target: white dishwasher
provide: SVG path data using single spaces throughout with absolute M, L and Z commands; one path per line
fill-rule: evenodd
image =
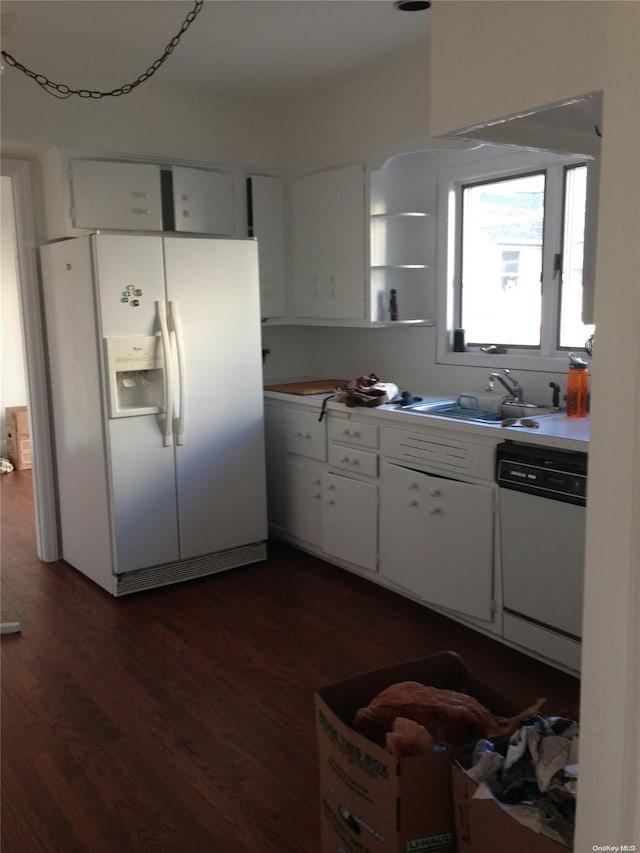
M 573 670 L 579 671 L 581 642 L 588 456 L 583 452 L 562 450 L 508 441 L 497 447 L 497 482 L 500 488 L 500 526 L 503 591 L 503 629 L 505 638 Z

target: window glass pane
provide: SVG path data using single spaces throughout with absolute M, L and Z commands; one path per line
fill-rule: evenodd
M 469 343 L 536 347 L 540 346 L 542 249 L 543 241 L 545 174 L 538 173 L 530 175 L 464 187 L 462 196 L 461 323 Z
M 559 346 L 565 348 L 582 348 L 588 338 L 593 332 L 595 326 L 583 324 L 581 320 L 585 213 L 587 169 L 584 165 L 565 169 L 565 186 L 562 283 L 559 340 Z

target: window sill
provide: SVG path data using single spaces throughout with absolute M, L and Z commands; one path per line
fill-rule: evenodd
M 440 364 L 485 368 L 494 370 L 507 368 L 511 370 L 521 370 L 562 374 L 566 373 L 568 361 L 568 354 L 560 353 L 553 356 L 518 354 L 516 351 L 498 355 L 489 355 L 477 350 L 472 350 L 465 352 L 455 352 L 451 351 L 438 354 L 437 361 Z

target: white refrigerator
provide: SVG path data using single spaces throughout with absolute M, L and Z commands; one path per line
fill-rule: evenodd
M 257 241 L 178 236 L 99 233 L 46 245 L 40 249 L 55 443 L 62 556 L 66 561 L 115 596 L 174 583 L 265 559 L 267 531 Z

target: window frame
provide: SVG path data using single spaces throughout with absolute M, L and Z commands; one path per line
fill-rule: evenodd
M 496 152 L 495 146 L 482 146 L 470 153 L 472 158 L 463 163 L 441 169 L 438 178 L 437 323 L 437 364 L 462 365 L 495 369 L 503 365 L 516 369 L 565 373 L 568 349 L 557 348 L 557 339 L 560 310 L 560 287 L 553 286 L 555 257 L 562 252 L 564 209 L 564 173 L 566 168 L 590 163 L 584 156 L 559 155 L 540 151 Z M 461 266 L 462 190 L 471 184 L 495 181 L 541 171 L 546 171 L 543 254 L 542 261 L 542 328 L 539 348 L 509 347 L 506 355 L 489 355 L 481 351 L 479 345 L 463 353 L 453 351 L 453 334 L 457 318 L 461 316 L 459 283 Z

